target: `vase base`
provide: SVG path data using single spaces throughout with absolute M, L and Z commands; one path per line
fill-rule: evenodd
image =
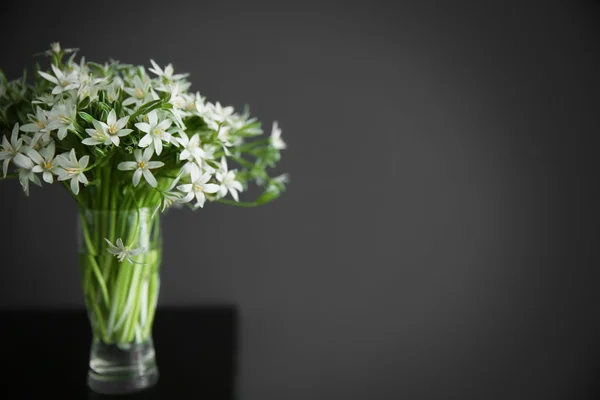
M 135 376 L 127 376 L 122 379 L 116 379 L 113 377 L 107 379 L 92 372 L 88 373 L 87 383 L 88 387 L 95 392 L 102 394 L 107 394 L 111 395 L 118 394 L 127 394 L 136 392 L 151 388 L 158 382 L 159 375 L 157 370 L 147 372 L 143 375 Z
M 95 392 L 102 394 L 124 394 L 136 392 L 152 387 L 158 382 L 159 374 L 155 360 L 153 343 L 151 339 L 143 343 L 130 345 L 124 348 L 99 342 L 93 344 L 87 380 L 88 387 Z

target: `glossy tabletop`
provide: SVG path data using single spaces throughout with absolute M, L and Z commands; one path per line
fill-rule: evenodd
M 0 399 L 36 399 L 49 398 L 72 399 L 185 399 L 209 398 L 213 400 L 235 399 L 237 355 L 238 320 L 235 308 L 231 306 L 208 306 L 196 308 L 158 308 L 153 331 L 153 336 L 160 377 L 157 386 L 135 394 L 118 396 L 100 395 L 88 389 L 86 382 L 91 335 L 90 326 L 84 310 L 51 310 L 1 311 L 0 355 L 5 371 L 1 373 Z

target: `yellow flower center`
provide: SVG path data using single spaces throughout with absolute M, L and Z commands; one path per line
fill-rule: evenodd
M 110 135 L 111 134 L 115 134 L 117 131 L 117 127 L 114 125 L 110 125 L 108 130 L 109 130 Z
M 202 191 L 202 186 L 201 186 L 197 184 L 195 185 L 194 186 L 194 190 L 198 192 L 201 191 Z
M 44 129 L 46 126 L 46 124 L 45 123 L 41 121 L 37 121 L 36 124 L 40 129 Z
M 140 99 L 144 98 L 144 93 L 140 88 L 136 88 L 135 92 L 134 92 L 136 97 Z
M 159 128 L 155 129 L 154 128 L 153 132 L 155 136 L 161 136 L 161 135 L 163 131 L 162 129 L 157 129 Z
M 52 167 L 51 163 L 49 162 L 45 162 L 44 166 L 46 170 L 47 169 L 51 169 Z
M 67 167 L 69 168 L 65 168 L 65 171 L 70 174 L 72 174 L 76 173 L 76 169 L 75 168 L 71 168 Z
M 146 165 L 144 161 L 138 163 L 139 168 L 143 169 L 146 168 Z

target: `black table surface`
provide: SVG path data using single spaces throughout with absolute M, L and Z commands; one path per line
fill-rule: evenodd
M 88 389 L 86 382 L 91 341 L 91 331 L 85 310 L 36 310 L 0 311 L 0 357 L 4 371 L 0 375 L 0 399 L 39 399 L 48 398 L 71 399 L 206 399 L 216 400 L 236 398 L 238 330 L 238 317 L 234 305 L 212 306 L 189 308 L 158 308 L 153 328 L 153 338 L 160 377 L 158 384 L 149 389 L 130 395 L 100 395 Z

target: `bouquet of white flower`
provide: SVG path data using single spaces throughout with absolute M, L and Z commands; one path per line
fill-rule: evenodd
M 173 206 L 203 207 L 207 201 L 242 206 L 253 206 L 265 204 L 277 198 L 285 189 L 287 175 L 272 177 L 266 172 L 280 160 L 280 151 L 285 148 L 277 122 L 273 122 L 271 136 L 264 139 L 260 121 L 249 116 L 248 108 L 237 114 L 232 107 L 209 102 L 197 92 L 191 93 L 187 74 L 175 74 L 172 64 L 162 68 L 150 59 L 149 75 L 144 67 L 112 61 L 101 64 L 81 59 L 75 62 L 76 49 L 63 49 L 55 42 L 49 51 L 41 53 L 51 58 L 50 69 L 43 70 L 37 64 L 33 83 L 28 82 L 26 71 L 21 79 L 9 81 L 0 70 L 0 128 L 6 132 L 0 148 L 2 179 L 17 178 L 28 196 L 31 184 L 60 182 L 78 203 L 80 228 L 80 257 L 84 295 L 93 330 L 95 346 L 92 350 L 90 365 L 90 385 L 100 391 L 115 391 L 107 383 L 113 378 L 102 346 L 116 345 L 123 350 L 137 344 L 151 347 L 151 329 L 158 293 L 161 244 L 157 215 Z M 265 189 L 253 201 L 240 201 L 239 195 L 252 183 Z M 116 369 L 122 378 L 123 365 Z

